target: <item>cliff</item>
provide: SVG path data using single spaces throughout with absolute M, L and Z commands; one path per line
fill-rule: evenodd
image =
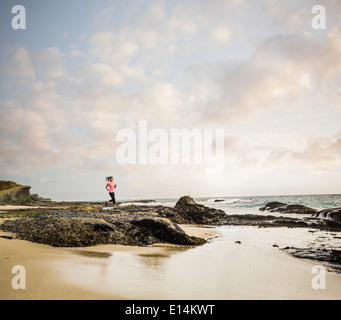
M 30 192 L 31 186 L 21 185 L 11 181 L 8 181 L 0 180 L 0 204 L 24 204 L 30 201 Z

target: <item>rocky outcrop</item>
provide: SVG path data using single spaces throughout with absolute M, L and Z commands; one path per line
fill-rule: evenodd
M 31 194 L 30 196 L 30 200 L 33 202 L 44 202 L 48 203 L 53 201 L 52 200 L 51 198 L 47 198 L 41 197 L 37 194 Z
M 307 223 L 310 225 L 319 225 L 322 229 L 331 228 L 337 228 L 337 224 L 341 224 L 341 208 L 335 208 L 327 209 L 320 211 L 303 205 L 293 204 L 295 205 L 290 205 L 279 202 L 270 202 L 263 207 L 258 210 L 265 211 L 290 214 L 299 214 L 311 216 L 303 219 L 302 222 Z
M 146 215 L 102 215 L 89 213 L 71 212 L 52 212 L 48 214 L 13 220 L 7 220 L 0 226 L 3 231 L 15 233 L 19 239 L 27 240 L 38 243 L 59 247 L 78 247 L 91 246 L 99 244 L 115 244 L 139 246 L 165 242 L 181 245 L 199 245 L 207 242 L 204 239 L 188 236 L 179 226 L 165 218 L 153 217 Z
M 329 209 L 326 209 L 314 214 L 313 217 L 314 217 L 326 220 L 330 220 L 338 223 L 341 224 L 341 208 L 333 208 Z
M 258 210 L 262 211 L 275 212 L 279 213 L 292 214 L 299 214 L 312 215 L 317 213 L 318 211 L 312 208 L 297 204 L 290 205 L 279 202 L 272 202 L 268 203 L 263 207 Z
M 224 211 L 212 208 L 207 207 L 203 205 L 197 204 L 192 198 L 188 196 L 184 196 L 179 199 L 174 208 L 177 215 L 181 216 L 184 219 L 190 222 L 198 224 L 215 225 L 221 225 L 225 223 L 227 215 Z
M 30 186 L 20 185 L 14 182 L 1 180 L 0 183 L 0 203 L 5 204 L 14 204 L 18 205 L 25 204 L 30 201 L 31 197 L 30 196 L 30 191 L 31 187 Z

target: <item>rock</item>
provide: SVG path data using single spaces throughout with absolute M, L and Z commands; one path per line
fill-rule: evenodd
M 30 196 L 30 191 L 31 187 L 30 186 L 20 185 L 14 182 L 1 180 L 0 183 L 0 203 L 9 204 L 13 204 L 18 205 L 25 204 L 30 201 L 31 197 Z
M 103 211 L 103 206 L 98 204 L 93 204 L 88 203 L 84 204 L 71 206 L 71 208 L 70 208 L 72 211 L 88 213 L 98 213 Z
M 30 200 L 34 202 L 38 202 L 40 198 L 38 194 L 31 194 L 30 196 Z
M 282 206 L 286 206 L 286 204 L 279 202 L 269 202 L 271 203 L 267 203 L 264 207 L 262 207 L 258 210 L 263 211 L 271 211 L 269 212 L 275 211 L 279 208 L 284 207 Z
M 196 205 L 196 203 L 193 199 L 192 197 L 188 196 L 184 196 L 180 198 L 177 202 L 175 206 L 175 208 L 183 207 L 189 205 Z
M 179 199 L 174 208 L 179 216 L 188 221 L 194 223 L 198 224 L 217 225 L 225 224 L 224 223 L 226 219 L 226 215 L 224 211 L 212 208 L 207 207 L 203 205 L 197 204 L 192 198 L 188 196 L 184 196 Z
M 50 198 L 38 197 L 38 201 L 41 202 L 52 202 L 52 199 Z
M 206 242 L 204 239 L 193 237 L 188 236 L 179 226 L 169 220 L 165 218 L 144 218 L 133 220 L 131 223 L 135 226 L 139 227 L 142 232 L 145 233 L 151 237 L 156 239 L 156 242 L 163 242 L 179 244 L 186 245 L 197 245 L 202 244 Z
M 147 216 L 147 215 L 94 215 L 90 213 L 72 212 L 51 212 L 50 214 L 42 215 L 20 219 L 4 221 L 0 228 L 4 231 L 14 233 L 21 239 L 57 247 L 80 247 L 91 246 L 101 244 L 114 244 L 139 246 L 165 242 L 182 245 L 199 245 L 207 242 L 200 238 L 188 236 L 179 226 L 165 218 Z
M 31 194 L 30 197 L 30 201 L 31 201 L 35 203 L 39 202 L 40 203 L 52 202 L 52 199 L 51 198 L 47 198 L 41 197 L 37 194 Z
M 295 257 L 303 259 L 308 259 L 317 261 L 319 264 L 324 263 L 328 266 L 329 271 L 333 271 L 341 274 L 341 250 L 333 248 L 327 248 L 319 246 L 313 246 L 302 248 L 290 247 L 288 246 L 280 250 L 287 252 Z
M 330 208 L 332 209 L 327 209 L 320 211 L 317 213 L 313 214 L 313 217 L 319 218 L 321 219 L 330 220 L 338 223 L 341 224 L 341 208 Z
M 271 202 L 264 205 L 266 206 L 259 209 L 261 211 L 277 212 L 279 213 L 294 214 L 304 214 L 309 215 L 316 214 L 318 211 L 312 208 L 297 204 L 290 205 L 279 202 Z

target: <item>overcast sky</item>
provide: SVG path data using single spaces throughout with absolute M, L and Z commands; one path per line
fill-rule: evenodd
M 58 200 L 107 200 L 104 177 L 112 174 L 118 186 L 117 199 L 133 199 L 179 197 L 186 194 L 194 196 L 222 196 L 341 193 L 341 2 L 337 0 L 318 0 L 326 8 L 326 29 L 314 30 L 312 26 L 314 0 L 148 0 L 1 0 L 0 17 L 0 178 L 33 186 L 31 192 Z M 206 164 L 122 165 L 116 162 L 116 150 L 122 143 L 115 140 L 118 130 L 126 128 L 137 130 L 140 121 L 147 121 L 149 130 L 161 129 L 168 133 L 173 129 L 224 129 L 224 170 L 218 175 L 206 175 Z M 18 3 L 26 8 L 26 30 L 13 30 L 11 8 Z

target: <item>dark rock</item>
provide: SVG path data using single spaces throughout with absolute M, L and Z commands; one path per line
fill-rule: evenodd
M 215 225 L 225 224 L 224 223 L 226 219 L 226 214 L 224 211 L 212 208 L 207 207 L 203 205 L 197 204 L 192 198 L 188 196 L 184 196 L 179 199 L 175 206 L 175 209 L 178 215 L 184 219 L 190 222 L 198 224 Z
M 330 270 L 341 274 L 341 250 L 333 248 L 328 249 L 319 247 L 308 247 L 304 248 L 288 247 L 288 246 L 280 250 L 286 251 L 295 257 L 303 259 L 315 260 L 320 262 L 325 263 L 329 266 Z
M 341 208 L 333 208 L 329 209 L 326 209 L 314 214 L 313 217 L 333 221 L 338 223 L 341 224 Z
M 180 198 L 177 202 L 175 206 L 175 208 L 179 208 L 190 205 L 197 205 L 197 204 L 192 197 L 188 196 L 184 196 Z
M 258 210 L 263 211 L 265 211 L 282 213 L 291 214 L 302 214 L 309 215 L 316 214 L 318 211 L 312 208 L 302 205 L 296 204 L 290 205 L 279 202 L 270 202 L 263 207 Z
M 153 238 L 158 239 L 157 243 L 158 242 L 163 242 L 180 244 L 185 245 L 195 245 L 202 244 L 206 242 L 204 239 L 193 237 L 188 236 L 179 226 L 165 218 L 154 218 L 156 219 L 148 218 L 143 218 L 131 221 L 133 225 L 138 227 L 145 233 L 149 234 Z
M 188 236 L 179 226 L 165 218 L 156 218 L 146 215 L 103 215 L 80 212 L 51 212 L 50 214 L 31 217 L 22 219 L 8 220 L 4 221 L 0 228 L 4 231 L 16 233 L 18 238 L 57 247 L 80 247 L 91 246 L 99 244 L 110 244 L 133 245 L 139 246 L 162 242 L 165 242 L 182 245 L 199 245 L 207 242 L 204 239 Z
M 286 204 L 279 202 L 269 202 L 271 203 L 267 203 L 264 207 L 262 207 L 258 210 L 263 211 L 271 211 L 269 212 L 275 211 L 279 208 L 284 207 L 282 206 L 286 206 Z

